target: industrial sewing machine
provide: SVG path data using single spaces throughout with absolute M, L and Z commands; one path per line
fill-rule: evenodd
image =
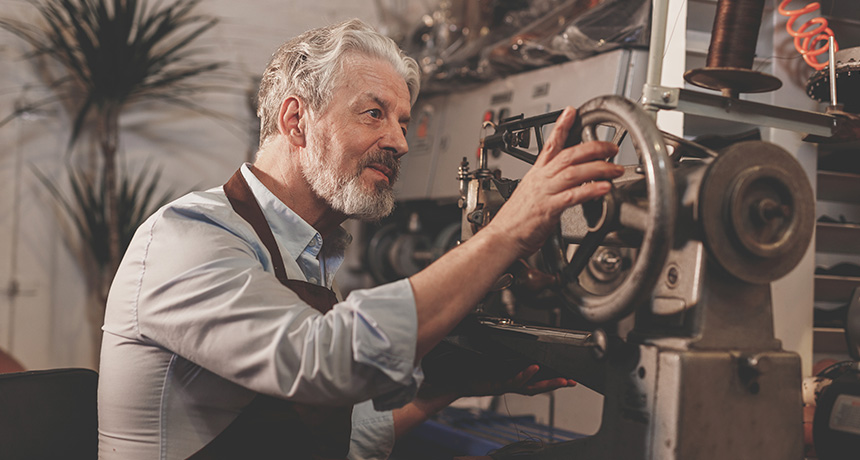
M 537 268 L 519 263 L 496 284 L 499 289 L 554 293 L 557 301 L 598 327 L 588 332 L 521 325 L 507 318 L 478 314 L 446 340 L 450 344 L 486 356 L 517 356 L 540 364 L 547 374 L 573 378 L 604 395 L 602 425 L 594 436 L 525 451 L 521 448 L 497 452 L 493 458 L 702 460 L 736 458 L 785 460 L 803 458 L 804 448 L 800 356 L 784 350 L 774 334 L 770 283 L 788 274 L 803 257 L 813 234 L 815 199 L 805 172 L 793 156 L 775 144 L 759 141 L 736 142 L 718 151 L 658 130 L 648 110 L 669 109 L 709 115 L 718 112 L 759 124 L 806 132 L 810 141 L 843 141 L 856 135 L 857 118 L 836 108 L 825 115 L 741 101 L 737 92 L 769 91 L 780 85 L 778 79 L 750 70 L 750 56 L 722 56 L 729 61 L 709 60 L 709 67 L 688 72 L 688 82 L 723 92 L 721 96 L 659 86 L 659 65 L 649 60 L 649 69 L 658 68 L 645 84 L 641 106 L 617 95 L 594 98 L 579 107 L 581 125 L 568 137 L 569 143 L 599 139 L 630 140 L 638 158 L 604 198 L 565 211 L 558 233 L 543 247 Z M 544 126 L 553 122 L 559 111 L 529 118 L 518 117 L 487 125 L 494 132 L 483 137 L 477 168 L 472 171 L 465 157 L 459 169 L 463 241 L 482 229 L 518 185 L 487 167 L 490 153 L 501 151 L 532 165 L 537 157 L 525 149 L 535 144 L 542 149 Z M 632 314 L 636 324 L 622 337 L 614 326 Z M 831 423 L 815 429 L 850 436 Z M 663 49 L 662 37 L 655 33 L 650 49 Z M 829 448 L 828 459 L 852 455 Z M 835 66 L 830 66 L 830 85 L 835 94 Z M 653 31 L 665 31 L 665 24 L 654 23 Z M 656 22 L 665 11 L 654 11 Z
M 647 82 L 636 80 L 644 73 L 615 70 L 641 68 L 644 60 L 637 50 L 600 55 L 581 65 L 560 66 L 535 79 L 520 75 L 492 87 L 484 98 L 470 92 L 447 101 L 441 97 L 419 106 L 417 119 L 425 122 L 410 143 L 409 169 L 421 171 L 402 196 L 408 199 L 449 198 L 439 187 L 453 188 L 449 176 L 466 147 L 452 163 L 450 139 L 467 130 L 466 121 L 497 113 L 496 123 L 487 123 L 476 165 L 464 160 L 459 166 L 462 241 L 486 225 L 518 184 L 502 176 L 521 177 L 541 147 L 546 127 L 559 115 L 555 111 L 531 117 L 501 115 L 511 104 L 528 113 L 547 112 L 558 103 L 577 105 L 582 122 L 568 141 L 600 139 L 621 143 L 626 171 L 606 197 L 565 211 L 558 232 L 535 258 L 516 265 L 497 284 L 495 294 L 443 342 L 450 352 L 434 365 L 451 368 L 455 379 L 470 371 L 483 376 L 521 369 L 524 363 L 538 362 L 545 377 L 564 375 L 604 395 L 601 427 L 595 435 L 575 441 L 547 445 L 527 453 L 497 452 L 493 458 L 565 459 L 801 459 L 804 451 L 800 356 L 784 350 L 774 331 L 770 283 L 786 275 L 801 260 L 812 238 L 815 201 L 807 177 L 795 158 L 778 145 L 760 141 L 736 142 L 726 148 L 710 147 L 659 131 L 652 113 L 658 110 L 678 110 L 687 114 L 804 133 L 814 142 L 856 140 L 857 117 L 834 110 L 823 113 L 794 110 L 738 98 L 738 93 L 773 90 L 779 81 L 725 60 L 690 73 L 691 83 L 721 91 L 722 95 L 661 86 L 659 54 L 647 55 Z M 585 328 L 533 326 L 518 321 L 537 302 L 546 310 L 556 306 L 587 323 Z M 838 80 L 845 94 L 856 94 L 856 49 L 829 73 L 816 73 L 813 91 L 822 92 Z M 429 263 L 432 244 L 411 231 L 389 238 L 392 248 L 410 245 L 419 249 L 387 259 Z M 665 49 L 666 2 L 655 1 L 650 49 Z M 578 95 L 611 93 L 628 96 L 604 96 L 582 103 Z M 474 358 L 458 364 L 453 349 L 464 350 Z M 723 54 L 722 58 L 752 59 L 753 49 L 744 56 Z M 568 81 L 576 81 L 577 91 L 569 91 Z M 434 371 L 432 362 L 426 369 L 429 381 Z M 423 179 L 443 174 L 446 180 Z M 628 90 L 643 87 L 641 95 Z
M 541 251 L 549 273 L 528 269 L 504 278 L 500 283 L 556 290 L 567 305 L 595 323 L 608 324 L 635 312 L 635 326 L 625 339 L 598 330 L 590 333 L 524 326 L 487 317 L 476 320 L 479 325 L 448 339 L 465 348 L 526 356 L 551 371 L 578 380 L 605 395 L 602 427 L 596 435 L 580 440 L 545 447 L 527 458 L 708 459 L 742 458 L 775 459 L 800 458 L 803 449 L 800 357 L 783 350 L 773 331 L 769 282 L 785 275 L 802 258 L 813 232 L 813 194 L 803 170 L 793 157 L 775 144 L 757 141 L 737 143 L 721 153 L 660 132 L 652 119 L 641 107 L 619 96 L 594 98 L 580 108 L 582 141 L 596 139 L 599 125 L 612 127 L 616 141 L 629 135 L 639 155 L 640 164 L 630 165 L 605 198 L 565 211 L 558 235 Z M 488 223 L 517 183 L 493 176 L 484 166 L 488 150 L 499 148 L 533 164 L 534 157 L 521 148 L 531 136 L 541 145 L 541 127 L 555 119 L 557 113 L 503 123 L 484 140 L 481 164 L 473 172 L 464 164 L 460 171 L 463 211 L 463 240 Z M 670 156 L 666 142 L 675 148 Z

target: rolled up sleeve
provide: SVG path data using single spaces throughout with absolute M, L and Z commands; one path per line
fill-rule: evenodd
M 376 368 L 394 382 L 399 383 L 403 388 L 374 398 L 374 403 L 377 410 L 385 410 L 399 407 L 412 400 L 423 378 L 421 368 L 416 366 L 414 361 L 417 335 L 417 317 L 413 293 L 409 281 L 405 279 L 372 289 L 353 291 L 341 307 L 353 310 L 353 359 L 358 363 Z

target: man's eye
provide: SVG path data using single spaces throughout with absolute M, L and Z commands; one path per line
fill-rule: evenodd
M 378 119 L 382 117 L 382 113 L 381 110 L 377 109 L 372 109 L 367 111 L 367 113 L 372 117 Z

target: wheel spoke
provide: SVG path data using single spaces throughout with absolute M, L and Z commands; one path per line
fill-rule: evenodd
M 627 134 L 627 130 L 619 125 L 615 126 L 615 133 L 611 142 L 618 146 L 620 146 Z
M 592 232 L 588 232 L 574 253 L 573 257 L 564 269 L 562 273 L 563 279 L 568 280 L 575 280 L 587 265 L 589 260 L 603 241 L 608 232 L 605 227 Z
M 612 193 L 604 216 L 605 222 L 586 222 L 584 209 L 564 226 L 565 235 L 559 234 L 545 245 L 542 250 L 549 269 L 562 278 L 561 296 L 568 305 L 584 317 L 597 323 L 618 319 L 627 314 L 651 294 L 660 276 L 672 244 L 677 209 L 671 160 L 668 156 L 665 139 L 655 125 L 652 117 L 633 102 L 617 96 L 603 96 L 588 101 L 579 108 L 582 141 L 606 140 L 620 146 L 629 134 L 642 168 L 642 177 L 638 178 L 631 175 L 615 184 L 624 190 Z M 627 268 L 628 275 L 608 293 L 601 289 L 596 292 L 580 283 L 580 276 L 598 252 L 598 248 L 604 244 L 634 245 L 639 247 L 635 261 Z M 562 241 L 563 237 L 573 241 L 579 240 L 580 244 L 568 262 Z M 606 242 L 611 232 L 617 232 L 618 237 Z M 605 132 L 598 126 L 614 130 Z
M 587 142 L 597 140 L 598 138 L 596 133 L 596 129 L 595 125 L 589 125 L 587 126 L 583 126 L 582 131 L 581 137 L 583 142 Z

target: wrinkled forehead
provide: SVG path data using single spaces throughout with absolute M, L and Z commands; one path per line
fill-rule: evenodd
M 411 110 L 411 100 L 409 90 L 405 78 L 397 72 L 394 66 L 385 59 L 358 54 L 354 54 L 342 62 L 340 74 L 333 88 L 333 94 L 344 93 L 352 100 L 359 98 L 368 98 L 375 99 L 387 109 L 406 113 L 398 115 L 407 116 Z

